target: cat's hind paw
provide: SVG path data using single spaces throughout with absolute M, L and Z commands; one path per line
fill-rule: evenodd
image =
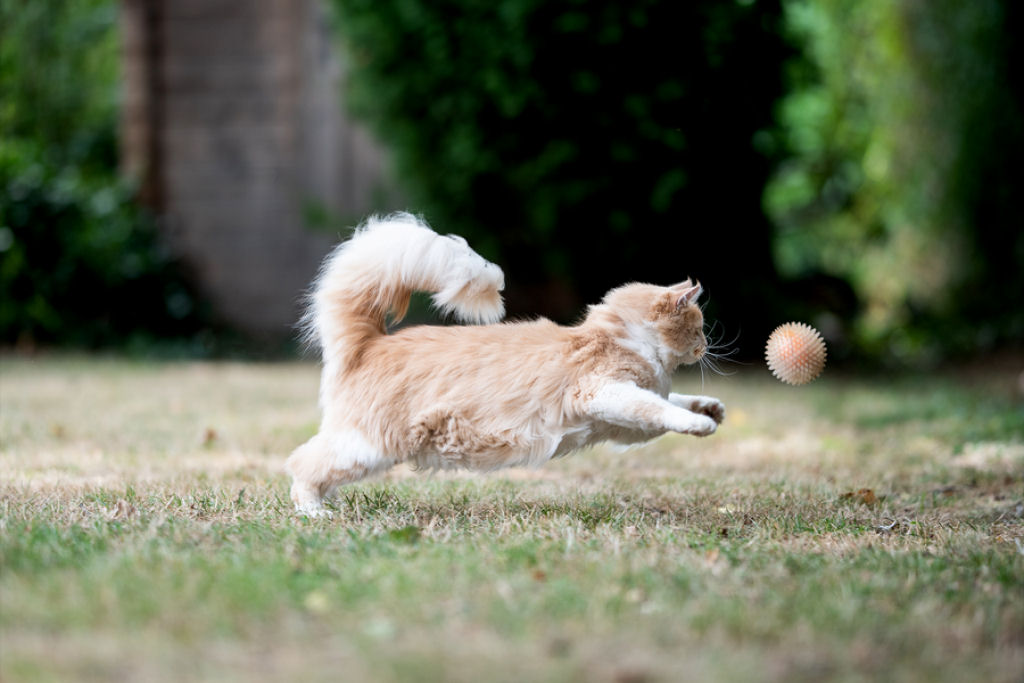
M 295 512 L 297 516 L 305 516 L 313 519 L 320 518 L 331 518 L 332 512 L 323 506 L 322 498 L 314 489 L 314 488 L 303 482 L 297 480 L 293 482 L 291 490 L 291 498 L 295 508 Z
M 307 517 L 311 519 L 320 519 L 322 518 L 329 519 L 333 517 L 333 512 L 321 505 L 308 505 L 302 506 L 296 505 L 295 512 L 298 517 Z

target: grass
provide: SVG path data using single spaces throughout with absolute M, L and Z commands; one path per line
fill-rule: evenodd
M 1018 681 L 1024 668 L 1024 410 L 1015 367 L 901 378 L 857 379 L 830 374 L 803 389 L 784 387 L 753 366 L 703 387 L 726 402 L 730 414 L 719 434 L 707 439 L 668 436 L 636 450 L 595 449 L 532 471 L 508 471 L 487 475 L 422 475 L 403 471 L 341 491 L 330 521 L 293 516 L 281 465 L 288 451 L 316 430 L 316 367 L 306 364 L 145 363 L 113 359 L 5 357 L 0 378 L 0 679 L 5 681 L 356 680 L 692 680 L 845 681 L 849 680 Z M 682 373 L 681 389 L 700 391 L 696 373 Z

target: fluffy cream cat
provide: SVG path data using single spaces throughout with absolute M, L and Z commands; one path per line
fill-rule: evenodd
M 327 258 L 315 284 L 305 322 L 308 335 L 322 348 L 323 366 L 320 394 L 322 421 L 319 433 L 292 453 L 285 466 L 293 478 L 291 496 L 300 513 L 323 514 L 322 499 L 338 486 L 406 461 L 425 468 L 462 467 L 483 470 L 515 465 L 535 465 L 602 440 L 633 444 L 671 431 L 702 436 L 713 433 L 724 416 L 724 405 L 714 398 L 670 393 L 671 373 L 678 365 L 696 363 L 707 350 L 701 311 L 695 304 L 702 288 L 688 280 L 670 287 L 633 283 L 614 289 L 575 327 L 563 327 L 545 319 L 501 324 L 503 272 L 474 252 L 461 237 L 437 235 L 413 215 L 403 213 L 368 220 Z M 388 335 L 386 319 L 404 316 L 413 290 L 431 292 L 437 307 L 477 326 L 413 326 Z

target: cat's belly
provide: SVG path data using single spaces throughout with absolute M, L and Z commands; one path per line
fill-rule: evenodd
M 523 430 L 513 437 L 510 433 L 494 434 L 475 433 L 473 439 L 431 439 L 421 443 L 420 448 L 412 454 L 412 458 L 420 468 L 435 469 L 464 468 L 478 470 L 489 470 L 518 466 L 537 467 L 554 458 L 566 455 L 593 442 L 593 428 L 589 425 L 554 430 Z M 459 435 L 465 437 L 466 431 Z
M 647 432 L 628 429 L 604 423 L 597 423 L 578 427 L 566 431 L 549 459 L 563 456 L 577 450 L 604 442 L 610 441 L 620 444 L 627 445 L 645 442 L 658 437 L 660 433 Z
M 665 433 L 660 431 L 647 431 L 627 428 L 606 423 L 600 423 L 592 429 L 591 436 L 586 445 L 593 445 L 603 442 L 611 442 L 622 445 L 630 445 L 647 442 Z
M 560 457 L 586 446 L 592 442 L 593 431 L 590 425 L 585 425 L 565 430 L 560 440 L 548 459 Z

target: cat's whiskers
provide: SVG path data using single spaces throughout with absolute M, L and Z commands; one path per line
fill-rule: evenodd
M 720 366 L 721 362 L 741 363 L 731 358 L 740 350 L 734 345 L 740 335 L 736 335 L 728 342 L 721 342 L 721 336 L 715 339 L 714 334 L 719 324 L 717 320 L 706 330 L 707 347 L 705 352 L 699 359 L 702 372 L 702 383 L 704 378 L 703 370 L 706 366 L 709 371 L 722 376 L 727 376 L 735 373 L 723 371 Z M 725 331 L 723 326 L 722 333 L 723 337 Z

